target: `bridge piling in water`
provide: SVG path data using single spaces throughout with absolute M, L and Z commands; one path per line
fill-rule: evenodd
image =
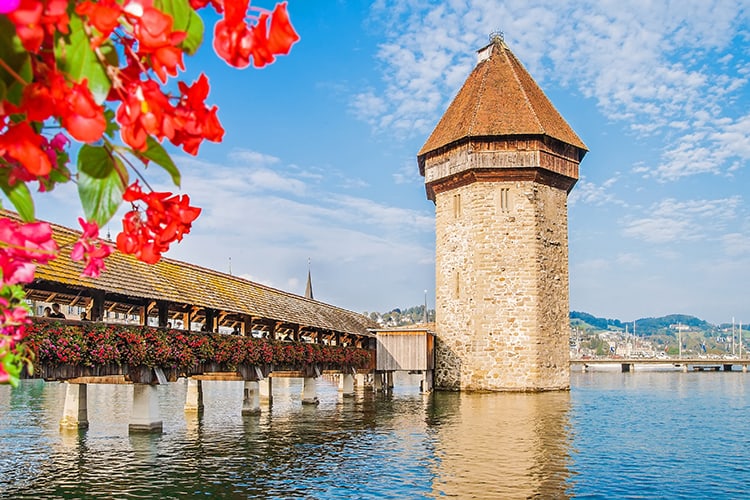
M 257 381 L 246 381 L 244 384 L 244 390 L 242 411 L 242 415 L 253 415 L 261 413 L 260 400 L 260 383 Z
M 129 432 L 161 432 L 163 428 L 163 424 L 160 416 L 159 407 L 159 403 L 157 387 L 149 384 L 139 384 L 133 384 L 133 397 L 132 412 L 129 427 Z
M 271 406 L 273 402 L 273 386 L 272 377 L 268 377 L 259 381 L 259 400 L 261 404 L 267 407 Z
M 341 392 L 344 397 L 354 397 L 354 375 L 349 373 L 341 373 L 339 380 L 339 392 Z
M 202 413 L 204 409 L 203 398 L 202 381 L 189 377 L 187 380 L 186 402 L 184 408 L 185 412 L 192 413 Z
M 319 400 L 317 396 L 317 377 L 311 376 L 307 376 L 303 378 L 302 403 L 304 405 L 319 405 Z
M 60 422 L 60 428 L 68 430 L 86 429 L 89 425 L 87 414 L 87 385 L 65 382 L 66 388 L 66 394 L 62 418 Z

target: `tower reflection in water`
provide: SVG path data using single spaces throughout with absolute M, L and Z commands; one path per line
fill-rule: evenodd
M 456 496 L 466 498 L 568 498 L 570 454 L 572 438 L 569 431 L 570 393 L 566 391 L 541 393 L 490 393 L 476 394 L 436 392 L 430 400 L 427 410 L 428 425 L 433 435 L 435 461 L 434 465 L 433 495 L 438 496 Z

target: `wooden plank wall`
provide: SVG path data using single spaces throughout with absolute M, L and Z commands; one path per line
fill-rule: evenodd
M 432 360 L 428 360 L 428 344 L 427 337 L 431 337 L 431 334 L 424 332 L 385 332 L 379 331 L 377 335 L 377 370 L 382 371 L 404 370 L 409 371 L 413 370 L 418 371 L 432 369 Z

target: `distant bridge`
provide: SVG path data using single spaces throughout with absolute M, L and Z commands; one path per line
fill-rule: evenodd
M 683 372 L 694 371 L 732 371 L 733 366 L 741 366 L 742 372 L 747 372 L 750 359 L 746 358 L 740 359 L 720 359 L 698 358 L 593 358 L 591 359 L 571 359 L 570 364 L 571 368 L 578 367 L 585 373 L 590 367 L 606 365 L 621 365 L 621 372 L 631 372 L 636 371 L 636 366 L 649 367 L 671 365 L 676 368 L 681 368 Z

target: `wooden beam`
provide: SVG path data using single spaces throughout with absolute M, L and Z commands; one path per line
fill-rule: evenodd
M 236 372 L 208 372 L 203 374 L 197 375 L 191 375 L 191 378 L 198 380 L 207 381 L 244 381 L 244 379 L 241 375 Z
M 78 377 L 65 380 L 70 383 L 77 384 L 133 384 L 128 380 L 126 380 L 124 375 L 111 375 L 107 376 L 88 376 Z
M 304 378 L 306 373 L 302 370 L 285 370 L 283 371 L 275 371 L 271 372 L 268 376 L 274 378 Z

